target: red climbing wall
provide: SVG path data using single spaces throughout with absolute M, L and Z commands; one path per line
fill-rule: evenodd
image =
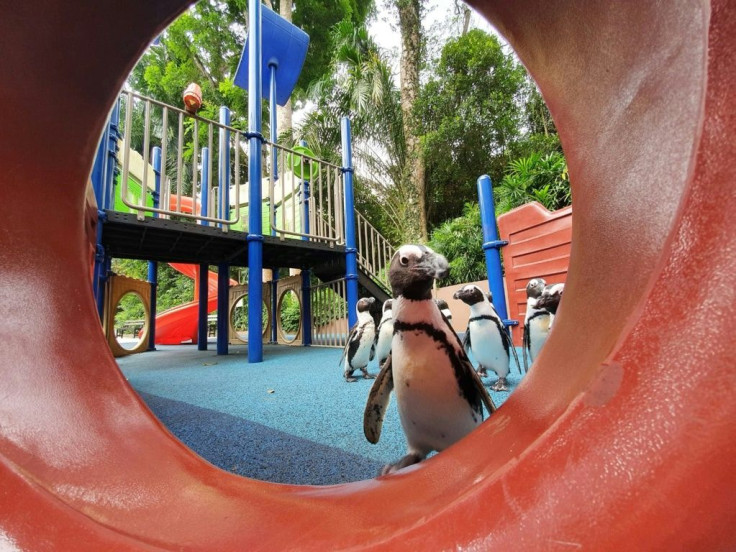
M 516 345 L 521 347 L 522 335 L 520 329 L 523 324 L 526 308 L 526 284 L 533 278 L 543 277 L 549 284 L 565 282 L 568 269 L 572 235 L 572 208 L 570 207 L 551 212 L 536 201 L 517 208 L 498 217 L 499 238 L 510 243 L 502 249 L 509 319 L 519 321 L 519 326 L 513 327 L 512 334 Z

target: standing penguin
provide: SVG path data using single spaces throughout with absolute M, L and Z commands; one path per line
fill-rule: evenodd
M 491 293 L 485 294 L 478 286 L 469 284 L 454 293 L 453 298 L 460 300 L 470 306 L 470 316 L 464 337 L 463 344 L 466 352 L 470 350 L 478 364 L 478 375 L 487 376 L 487 369 L 491 369 L 496 373 L 498 378 L 491 388 L 496 391 L 504 391 L 508 390 L 506 378 L 510 369 L 510 339 L 504 327 L 500 317 L 493 306 Z
M 375 322 L 370 312 L 371 305 L 375 302 L 375 298 L 361 298 L 357 303 L 356 307 L 358 320 L 351 330 L 339 364 L 345 364 L 344 375 L 347 382 L 354 382 L 358 380 L 352 376 L 356 369 L 362 370 L 364 379 L 376 377 L 368 373 L 367 368 L 368 362 L 374 358 L 375 350 Z
M 394 255 L 390 263 L 389 278 L 395 299 L 392 306 L 394 329 L 391 352 L 370 391 L 364 414 L 364 434 L 370 443 L 378 443 L 391 391 L 395 391 L 400 420 L 407 440 L 407 454 L 395 463 L 384 466 L 382 475 L 422 461 L 431 451 L 442 451 L 469 433 L 483 421 L 483 404 L 491 414 L 496 408 L 464 351 L 457 335 L 441 313 L 431 296 L 433 280 L 445 277 L 449 272 L 447 260 L 425 246 L 404 245 Z
M 447 302 L 443 299 L 435 299 L 435 302 L 443 315 L 448 321 L 452 321 L 452 313 Z
M 384 302 L 382 309 L 382 316 L 375 334 L 375 346 L 379 367 L 381 367 L 391 351 L 391 343 L 393 336 L 393 329 L 392 306 L 393 300 L 389 299 Z
M 542 295 L 546 286 L 545 280 L 541 278 L 536 278 L 529 281 L 526 287 L 527 301 L 527 307 L 524 325 L 523 341 L 524 363 L 525 371 L 528 371 L 527 354 L 532 364 L 539 353 L 547 338 L 552 320 L 552 314 L 545 308 L 538 307 L 537 302 Z

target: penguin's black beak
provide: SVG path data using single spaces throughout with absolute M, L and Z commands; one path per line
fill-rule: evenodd
M 425 255 L 425 259 L 423 259 L 422 264 L 425 269 L 432 274 L 434 279 L 441 280 L 445 278 L 449 275 L 449 264 L 446 258 L 440 254 L 432 252 Z

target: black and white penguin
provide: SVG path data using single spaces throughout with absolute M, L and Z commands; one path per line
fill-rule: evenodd
M 537 299 L 536 304 L 536 308 L 540 309 L 544 309 L 550 312 L 554 318 L 556 314 L 564 291 L 564 283 L 559 283 L 557 284 L 545 285 L 540 296 Z
M 390 353 L 391 349 L 391 344 L 393 336 L 392 299 L 389 299 L 384 302 L 382 309 L 382 316 L 375 334 L 375 345 L 376 355 L 378 362 L 380 368 Z
M 404 245 L 392 257 L 389 270 L 389 279 L 395 299 L 392 306 L 394 329 L 391 352 L 370 391 L 364 414 L 364 432 L 368 441 L 375 444 L 379 441 L 383 421 L 391 391 L 395 391 L 400 420 L 407 440 L 407 454 L 395 463 L 384 466 L 381 473 L 385 474 L 422 461 L 431 451 L 442 451 L 469 433 L 483 421 L 483 404 L 491 414 L 496 408 L 469 360 L 457 335 L 442 314 L 431 296 L 433 280 L 445 277 L 449 272 L 447 259 L 424 246 Z
M 552 320 L 552 313 L 545 308 L 540 308 L 537 303 L 538 300 L 542 295 L 546 286 L 545 280 L 541 278 L 534 278 L 528 282 L 526 287 L 527 301 L 527 306 L 524 327 L 523 339 L 524 367 L 526 372 L 528 369 L 528 364 L 533 362 L 538 355 L 548 336 Z M 527 363 L 527 354 L 530 360 Z
M 339 365 L 345 364 L 344 375 L 346 381 L 351 382 L 358 381 L 353 376 L 353 372 L 357 369 L 362 370 L 364 378 L 374 378 L 375 376 L 368 373 L 367 365 L 375 356 L 375 322 L 370 312 L 371 305 L 375 302 L 375 298 L 361 298 L 357 303 L 356 308 L 358 320 L 351 330 Z
M 478 363 L 478 374 L 482 377 L 486 376 L 488 369 L 494 370 L 498 378 L 491 388 L 496 391 L 504 391 L 508 390 L 506 378 L 510 370 L 510 338 L 492 302 L 492 294 L 484 293 L 478 286 L 469 284 L 454 293 L 453 298 L 460 300 L 470 306 L 470 316 L 463 340 L 463 344 L 466 352 L 471 351 L 474 358 Z
M 443 299 L 435 299 L 435 302 L 443 315 L 448 321 L 452 321 L 452 313 L 447 302 Z

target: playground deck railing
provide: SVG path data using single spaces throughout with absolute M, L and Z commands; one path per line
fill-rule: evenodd
M 231 230 L 248 231 L 249 190 L 247 145 L 249 134 L 228 124 L 229 115 L 219 122 L 211 120 L 125 89 L 120 96 L 120 114 L 119 134 L 122 138 L 117 158 L 120 168 L 120 177 L 109 197 L 115 210 L 133 212 L 140 221 L 147 216 L 170 218 L 218 227 L 224 232 Z M 264 139 L 262 189 L 262 234 L 287 239 L 299 239 L 344 246 L 346 238 L 344 183 L 345 168 L 315 157 L 303 146 L 289 148 Z M 388 240 L 356 210 L 355 215 L 359 268 L 388 290 L 387 269 L 394 250 Z
M 389 264 L 394 253 L 394 248 L 388 241 L 363 215 L 356 211 L 356 229 L 358 249 L 358 263 L 361 268 L 375 280 L 382 284 L 387 290 L 390 290 L 390 285 L 388 281 L 388 272 Z

